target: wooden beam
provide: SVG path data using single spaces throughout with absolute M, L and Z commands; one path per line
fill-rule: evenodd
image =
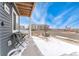
M 34 3 L 32 2 L 16 2 L 16 5 L 18 9 L 21 16 L 29 16 L 30 17 L 33 9 Z
M 22 13 L 26 14 L 30 14 L 30 12 L 20 11 L 20 15 Z
M 29 11 L 29 12 L 25 10 L 26 11 L 22 10 L 19 10 L 20 14 L 21 15 L 25 15 L 23 14 L 27 15 L 25 14 L 30 15 L 31 11 Z
M 30 3 L 31 7 L 34 3 L 35 2 L 22 2 L 22 3 L 27 5 L 28 4 L 29 5 Z
M 18 10 L 19 9 L 29 10 L 32 11 L 32 8 L 28 7 L 21 6 L 17 6 Z
M 33 5 L 35 3 L 33 2 L 23 2 L 21 3 L 26 3 L 24 4 L 28 3 Z
M 20 14 L 31 14 L 29 13 L 21 12 Z
M 22 6 L 32 7 L 34 5 L 27 3 L 16 3 L 17 5 Z
M 32 10 L 30 14 L 30 18 L 31 16 L 31 15 L 35 6 L 35 3 L 33 3 Z
M 30 14 L 26 14 L 22 13 L 19 15 L 24 16 L 30 16 Z
M 21 9 L 19 9 L 20 12 L 29 13 L 32 11 Z

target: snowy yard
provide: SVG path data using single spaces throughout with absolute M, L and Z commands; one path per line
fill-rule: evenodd
M 50 40 L 47 41 L 41 38 L 40 38 L 33 36 L 33 38 L 32 36 L 33 40 L 39 49 L 42 53 L 43 55 L 48 56 L 53 56 L 66 55 L 79 55 L 79 46 L 70 44 L 55 38 L 51 37 L 47 38 Z

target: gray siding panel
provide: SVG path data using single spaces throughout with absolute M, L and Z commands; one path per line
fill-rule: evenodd
M 1 48 L 0 52 L 1 54 L 0 55 L 4 56 L 8 54 L 7 53 L 13 48 L 12 46 L 8 46 L 8 40 L 12 39 L 11 38 L 12 32 L 12 20 L 11 16 L 12 18 L 11 13 L 12 5 L 10 3 L 6 3 L 8 5 L 10 9 L 10 14 L 9 14 L 4 10 L 3 5 L 4 3 L 0 2 L 0 50 Z M 4 22 L 4 26 L 1 26 L 1 22 L 3 21 Z

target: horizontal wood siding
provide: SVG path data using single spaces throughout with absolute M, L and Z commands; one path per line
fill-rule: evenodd
M 1 48 L 0 52 L 2 56 L 8 55 L 7 54 L 12 48 L 12 46 L 8 46 L 8 40 L 12 39 L 11 38 L 12 32 L 12 15 L 11 13 L 12 11 L 11 12 L 12 8 L 13 4 L 12 6 L 11 3 L 6 3 L 9 7 L 10 9 L 10 14 L 7 13 L 4 9 L 3 5 L 4 3 L 0 2 L 0 50 Z M 4 22 L 4 26 L 1 26 L 1 22 L 3 21 Z

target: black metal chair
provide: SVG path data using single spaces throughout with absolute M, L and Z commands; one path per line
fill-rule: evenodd
M 18 44 L 19 46 L 22 45 L 20 46 L 25 47 L 21 44 L 25 41 L 25 37 L 24 39 L 25 35 L 19 32 L 16 33 L 13 33 L 12 38 L 12 44 L 15 48 Z

